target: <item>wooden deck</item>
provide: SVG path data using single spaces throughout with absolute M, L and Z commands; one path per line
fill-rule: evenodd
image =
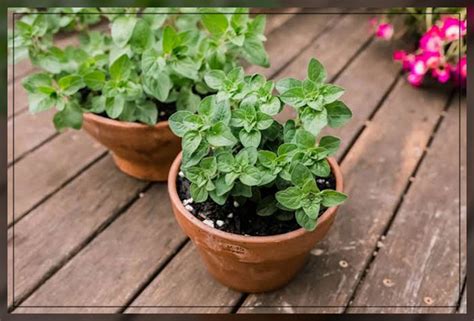
M 465 120 L 466 100 L 450 90 L 414 89 L 400 75 L 400 67 L 391 60 L 393 44 L 374 40 L 368 32 L 368 14 L 298 14 L 299 9 L 287 9 L 285 14 L 268 15 L 266 46 L 271 58 L 271 69 L 248 68 L 249 72 L 261 72 L 270 78 L 305 77 L 309 57 L 316 57 L 327 67 L 329 79 L 347 90 L 342 99 L 353 109 L 354 119 L 345 127 L 331 132 L 342 138 L 343 144 L 337 157 L 342 167 L 349 199 L 340 209 L 335 223 L 326 239 L 316 246 L 307 265 L 294 281 L 279 291 L 256 295 L 235 292 L 219 284 L 208 275 L 193 245 L 180 230 L 172 214 L 165 184 L 143 182 L 126 176 L 117 170 L 106 150 L 81 131 L 56 132 L 51 121 L 52 113 L 28 114 L 26 96 L 20 84 L 21 79 L 33 70 L 26 62 L 15 66 L 15 79 L 9 80 L 9 148 L 8 152 L 9 200 L 8 216 L 9 276 L 9 305 L 13 313 L 185 313 L 219 312 L 224 313 L 372 313 L 376 312 L 453 313 L 466 311 L 465 281 L 466 277 Z M 63 44 L 73 41 L 70 36 L 58 40 Z

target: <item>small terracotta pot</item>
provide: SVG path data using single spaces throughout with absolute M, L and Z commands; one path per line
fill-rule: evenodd
M 84 113 L 83 127 L 86 132 L 111 151 L 116 165 L 124 172 L 129 175 L 143 180 L 154 181 L 166 181 L 168 176 L 169 169 L 174 159 L 181 149 L 181 140 L 171 132 L 167 121 L 160 122 L 153 126 L 137 123 L 118 121 L 90 113 Z
M 273 290 L 281 287 L 289 282 L 305 264 L 310 252 L 318 241 L 326 235 L 335 218 L 337 207 L 329 208 L 319 217 L 317 228 L 313 231 L 309 232 L 301 228 L 288 233 L 270 236 L 245 236 L 225 232 L 209 227 L 186 210 L 177 194 L 176 181 L 181 162 L 181 152 L 175 160 L 170 170 L 168 181 L 168 189 L 174 214 L 183 231 L 189 236 L 197 248 L 208 270 L 218 281 L 235 290 L 248 293 L 255 293 Z M 336 179 L 336 191 L 343 192 L 343 181 L 340 169 L 336 161 L 332 157 L 328 159 Z

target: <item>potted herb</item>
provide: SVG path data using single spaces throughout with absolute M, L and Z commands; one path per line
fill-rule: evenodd
M 32 75 L 24 80 L 23 85 L 28 92 L 30 112 L 39 112 L 55 107 L 57 111 L 53 120 L 57 129 L 71 128 L 78 129 L 82 127 L 91 135 L 110 150 L 117 165 L 124 172 L 141 179 L 159 181 L 166 180 L 170 166 L 180 149 L 180 139 L 171 132 L 168 125 L 168 117 L 177 110 L 194 112 L 201 99 L 214 91 L 204 82 L 203 77 L 210 69 L 228 72 L 239 64 L 241 57 L 253 64 L 268 66 L 268 58 L 263 46 L 265 17 L 260 15 L 249 19 L 248 9 L 176 9 L 148 8 L 138 13 L 138 9 L 102 8 L 99 13 L 110 21 L 110 33 L 93 31 L 88 31 L 81 35 L 79 46 L 62 49 L 53 46 L 45 30 L 49 30 L 49 20 L 38 14 L 24 16 L 16 25 L 19 39 L 32 38 L 32 42 L 20 43 L 29 52 L 32 62 L 42 68 L 43 72 Z M 40 61 L 32 57 L 41 57 Z
M 226 73 L 211 70 L 204 78 L 208 86 L 218 91 L 216 95 L 209 96 L 202 100 L 196 112 L 178 111 L 170 117 L 170 128 L 178 136 L 182 137 L 182 154 L 178 155 L 170 170 L 168 185 L 173 211 L 182 229 L 193 241 L 212 275 L 223 284 L 242 292 L 262 292 L 280 287 L 289 281 L 303 265 L 315 243 L 324 237 L 334 220 L 337 208 L 346 198 L 341 171 L 336 161 L 331 157 L 338 149 L 341 140 L 332 136 L 318 137 L 324 126 L 340 127 L 353 116 L 346 105 L 337 99 L 343 94 L 343 88 L 325 83 L 326 71 L 317 60 L 313 59 L 309 63 L 307 79 L 302 81 L 291 78 L 281 80 L 275 85 L 280 95 L 273 95 L 274 84 L 258 74 L 245 76 L 241 67 Z M 297 117 L 281 125 L 272 119 L 282 109 L 282 101 L 297 110 Z

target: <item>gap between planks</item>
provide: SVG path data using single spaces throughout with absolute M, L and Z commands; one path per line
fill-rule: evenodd
M 140 194 L 147 192 L 153 185 L 152 183 L 147 183 L 145 186 L 138 190 L 134 197 L 130 200 L 123 206 L 114 214 L 109 217 L 94 231 L 68 255 L 62 259 L 44 275 L 42 279 L 29 291 L 16 300 L 13 296 L 13 305 L 9 308 L 9 312 L 14 311 L 14 309 L 20 306 L 26 299 L 46 282 L 69 261 L 85 248 L 89 244 L 103 231 L 108 227 L 116 220 L 121 216 L 140 198 Z
M 303 47 L 295 54 L 277 69 L 272 71 L 268 76 L 271 79 L 278 76 L 284 70 L 290 66 L 292 62 L 300 56 L 310 48 L 316 40 L 317 40 L 327 32 L 335 27 L 340 20 L 338 20 L 334 25 L 327 24 L 319 33 L 312 37 L 310 42 Z M 122 313 L 130 307 L 134 307 L 135 306 L 130 306 L 134 300 L 140 296 L 140 295 L 147 287 L 171 261 L 189 241 L 188 237 L 177 252 L 173 254 L 172 258 L 168 260 L 164 265 L 159 267 L 155 272 L 153 277 L 146 281 L 145 285 L 135 294 L 133 299 L 128 302 L 120 312 Z M 335 80 L 352 62 L 356 58 L 366 49 L 373 39 L 372 37 L 363 43 L 337 73 L 331 80 Z M 232 308 L 230 313 L 235 314 L 247 297 L 247 293 L 242 293 L 236 304 Z M 284 24 L 274 30 L 275 33 L 279 32 L 279 28 L 285 27 Z M 291 19 L 297 18 L 295 17 Z
M 277 69 L 272 71 L 268 76 L 271 79 L 277 76 L 284 70 L 296 59 L 301 55 L 320 37 L 326 32 L 334 28 L 335 24 L 333 25 L 327 24 L 319 33 L 312 37 L 310 42 L 303 47 L 295 54 Z M 159 267 L 155 272 L 153 277 L 146 281 L 145 285 L 135 294 L 133 299 L 128 302 L 120 312 L 123 313 L 132 303 L 147 287 L 159 274 L 163 270 L 164 270 L 171 261 L 189 241 L 189 238 L 187 238 L 180 248 L 164 265 Z M 360 54 L 370 43 L 370 39 L 368 39 L 351 58 L 345 66 L 343 66 L 343 70 L 339 70 L 339 74 L 350 64 L 352 60 Z M 236 313 L 236 312 L 245 300 L 247 296 L 245 293 L 242 293 L 236 305 L 233 306 L 231 313 Z M 270 34 L 279 32 L 279 29 L 285 27 L 284 23 L 273 30 Z M 285 21 L 288 22 L 288 20 L 294 19 L 297 17 L 294 17 Z
M 236 305 L 237 306 L 233 306 L 233 311 L 235 312 L 239 307 L 241 303 L 241 302 L 245 300 L 245 294 L 243 294 L 243 297 L 239 298 L 241 299 L 236 301 L 238 301 Z M 134 305 L 135 306 L 131 306 L 133 312 L 134 310 L 135 312 L 134 307 L 138 307 Z M 139 306 L 142 306 L 142 304 L 139 304 Z
M 357 266 L 360 265 L 365 264 L 365 258 L 362 262 L 362 260 L 358 260 L 355 262 L 355 266 L 353 271 L 348 271 L 349 275 L 343 274 L 344 275 L 340 275 L 338 272 L 336 276 L 332 277 L 324 282 L 321 286 L 325 285 L 329 286 L 332 281 L 335 277 L 340 281 L 337 282 L 340 282 L 340 286 L 345 288 L 354 286 L 356 282 L 352 280 L 352 276 L 357 277 L 357 271 L 363 271 Z M 402 101 L 403 96 L 399 96 L 403 93 L 409 93 L 409 96 L 406 97 L 406 99 L 409 99 L 409 97 L 416 97 L 417 92 L 413 89 L 408 86 L 407 84 L 403 83 L 402 86 L 397 86 L 397 92 L 393 91 L 393 96 L 391 93 L 390 98 L 389 105 L 394 106 L 393 104 L 397 104 L 401 101 Z M 429 121 L 430 125 L 431 124 L 432 122 L 434 127 L 436 121 L 438 117 L 437 116 L 445 106 L 445 102 L 448 98 L 443 95 L 443 97 L 439 97 L 442 99 L 438 99 L 439 103 L 437 108 L 435 108 L 440 110 L 438 111 L 430 112 L 430 110 L 425 106 L 424 110 L 431 119 Z M 335 293 L 337 294 L 332 295 L 331 298 L 325 298 L 318 296 L 317 297 L 317 298 L 311 300 L 320 300 L 323 302 L 330 301 L 327 303 L 331 303 L 331 301 L 335 301 L 334 303 L 338 301 L 344 300 L 344 302 L 348 302 L 343 298 L 345 297 L 340 298 L 339 296 L 340 294 Z M 393 189 L 396 191 L 398 196 L 399 194 L 397 190 L 400 190 L 400 194 L 403 190 L 404 183 L 403 186 L 400 181 L 398 183 L 396 180 L 392 179 L 390 181 L 392 185 L 388 191 L 392 192 L 391 189 Z M 429 133 L 431 133 L 431 131 L 433 127 L 429 125 L 425 125 L 424 127 L 430 132 L 424 131 L 426 132 L 422 135 L 423 139 L 424 140 L 419 142 L 423 144 L 423 146 L 420 146 L 420 149 L 426 144 L 425 141 L 427 142 L 429 138 Z M 355 157 L 351 157 L 351 164 L 347 165 L 346 167 L 352 164 L 353 163 L 352 160 L 359 160 L 358 163 L 360 163 L 360 161 L 364 161 L 366 163 L 365 167 L 372 163 L 368 162 L 365 158 L 359 158 L 360 154 L 359 154 L 361 151 L 359 147 L 357 150 L 357 155 L 352 155 Z M 264 300 L 261 304 L 265 304 L 265 300 L 265 299 L 269 299 L 271 302 L 273 297 L 273 301 L 278 299 L 278 292 L 277 294 L 263 297 L 259 298 Z M 332 233 L 330 238 L 329 239 L 335 242 L 341 242 L 341 237 L 336 234 Z M 295 286 L 299 285 L 303 286 L 301 282 L 302 282 L 300 277 L 299 282 L 294 283 L 292 287 L 288 289 L 288 294 L 293 293 L 292 291 L 295 291 Z M 302 301 L 301 304 L 302 305 L 309 300 L 312 301 L 309 299 L 300 298 L 300 300 L 296 297 L 294 297 L 294 296 L 290 298 L 294 300 L 292 301 Z M 372 239 L 366 249 L 364 249 L 364 252 L 367 252 L 367 256 L 369 256 L 373 253 L 369 250 L 372 245 Z M 389 106 L 385 103 L 388 107 L 383 109 L 385 111 L 383 115 L 381 116 L 385 116 L 385 112 L 392 116 L 393 117 L 394 117 L 394 113 L 390 111 Z M 326 265 L 330 264 L 334 264 L 333 260 L 338 258 L 336 257 L 329 261 L 326 259 L 324 259 L 328 262 L 322 263 L 323 264 L 322 268 L 326 268 Z M 377 141 L 375 132 L 372 129 L 371 132 L 373 135 L 372 139 L 366 142 L 367 143 L 371 142 L 372 141 L 376 142 Z M 348 223 L 341 226 L 348 228 L 347 224 L 351 223 L 351 219 L 346 219 L 345 223 Z M 417 99 L 425 99 L 432 96 L 427 96 L 425 92 L 420 98 Z M 338 255 L 342 258 L 344 258 L 346 254 L 344 253 L 342 252 Z M 307 289 L 312 293 L 318 290 L 314 289 L 316 288 Z M 413 163 L 412 165 L 408 163 L 406 166 L 410 166 L 411 167 L 415 165 L 417 163 Z M 392 208 L 392 205 L 388 206 L 386 206 L 391 213 L 390 208 Z M 409 174 L 410 176 L 411 171 L 407 173 L 406 174 L 408 180 Z M 378 224 L 379 226 L 374 225 L 373 227 L 379 229 L 380 224 Z M 362 230 L 361 231 L 357 231 L 354 233 L 359 234 L 363 231 Z M 325 245 L 330 246 L 330 244 L 323 243 L 323 247 Z M 350 208 L 351 207 L 349 207 L 345 209 L 349 212 Z M 314 267 L 319 266 L 313 264 L 317 264 L 316 263 L 312 263 Z M 418 149 L 418 145 L 414 145 L 413 148 L 415 147 Z M 411 162 L 412 164 L 412 160 L 408 159 L 406 160 Z M 391 129 L 393 130 L 391 131 L 395 131 L 395 127 Z M 380 117 L 377 117 L 377 120 L 380 120 Z M 362 145 L 358 147 L 365 146 L 363 143 Z M 430 98 L 430 100 L 436 99 L 434 98 Z M 422 118 L 422 114 L 418 116 Z M 365 134 L 363 138 L 367 138 Z M 371 188 L 375 188 L 376 184 Z M 377 171 L 377 172 L 380 171 L 380 167 Z M 392 137 L 392 141 L 394 139 L 393 135 Z M 395 206 L 395 204 L 393 204 L 393 209 Z M 383 125 L 386 122 L 382 122 Z M 309 269 L 307 273 L 311 273 L 309 271 Z M 297 307 L 300 304 L 296 304 Z M 317 307 L 313 305 L 315 309 Z M 394 163 L 393 159 L 391 162 Z M 412 136 L 406 136 L 408 137 L 406 138 L 410 137 Z M 365 169 L 363 170 L 369 170 L 367 169 L 369 168 Z M 376 239 L 374 243 L 375 244 L 376 243 Z M 328 304 L 327 306 L 328 306 L 332 304 Z M 348 253 L 347 253 L 348 256 L 350 254 Z M 422 102 L 424 101 L 420 101 L 420 103 Z M 436 106 L 435 104 L 433 108 Z M 406 126 L 410 126 L 409 124 Z M 337 306 L 341 307 L 341 305 Z M 346 162 L 345 160 L 344 165 Z M 405 174 L 402 175 L 405 176 Z M 352 206 L 354 206 L 353 203 Z M 389 214 L 388 211 L 387 214 Z M 426 104 L 428 103 L 427 101 Z M 429 115 L 432 114 L 431 116 Z M 420 155 L 421 157 L 421 152 Z
M 23 302 L 27 297 L 29 296 L 25 296 L 23 299 Z M 60 268 L 60 267 L 56 267 L 58 271 Z M 91 163 L 90 165 L 91 167 L 93 163 Z M 77 251 L 78 252 L 74 254 L 76 254 L 81 250 Z M 85 247 L 87 244 L 84 244 Z M 66 185 L 65 183 L 62 187 L 65 185 Z M 69 259 L 70 260 L 72 257 L 69 258 Z M 83 170 L 81 173 L 84 172 Z M 33 290 L 32 294 L 34 292 Z M 39 203 L 38 206 L 40 205 Z M 90 241 L 93 239 L 89 240 Z M 291 20 L 290 18 L 289 20 Z M 31 212 L 30 210 L 29 212 Z
M 461 114 L 465 115 L 465 105 L 460 103 L 459 110 L 455 107 L 455 100 L 451 99 L 448 110 L 444 118 L 431 148 L 419 170 L 418 176 L 404 199 L 404 203 L 387 235 L 387 243 L 380 250 L 358 294 L 349 308 L 348 313 L 366 312 L 357 307 L 365 305 L 373 299 L 380 303 L 393 301 L 397 302 L 402 298 L 412 303 L 401 306 L 385 307 L 389 313 L 414 312 L 413 299 L 422 303 L 416 306 L 418 313 L 454 313 L 459 298 L 465 266 L 462 240 L 456 245 L 456 239 L 448 236 L 456 234 L 457 228 L 460 236 L 461 221 L 465 222 L 465 206 L 462 200 L 464 182 L 459 175 L 459 190 L 453 189 L 456 185 L 457 171 L 461 174 L 465 167 L 465 158 L 460 154 L 460 159 L 456 159 L 457 150 L 461 151 L 461 143 L 464 131 L 461 136 L 456 135 L 457 124 L 461 130 Z M 382 277 L 394 276 L 394 285 L 401 286 L 404 292 L 394 292 L 381 285 Z M 429 197 L 434 190 L 438 193 L 432 203 L 420 206 L 419 202 Z M 459 262 L 459 280 L 456 281 L 456 268 L 450 268 L 449 259 Z M 442 186 L 438 186 L 436 182 L 449 180 L 451 188 L 444 184 L 444 192 L 439 193 Z M 454 202 L 453 207 L 445 204 L 452 204 L 438 201 L 443 195 Z M 405 240 L 412 235 L 413 246 L 409 246 L 399 239 Z M 446 219 L 447 214 L 459 216 L 459 225 L 456 224 L 457 219 Z M 407 225 L 407 220 L 414 215 L 413 224 Z M 405 251 L 409 251 L 406 259 L 400 260 Z M 427 228 L 428 222 L 440 222 Z M 449 246 L 459 246 L 459 253 L 455 250 Z M 433 278 L 429 278 L 431 273 L 437 274 Z M 418 255 L 425 257 L 417 261 Z M 445 241 L 436 242 L 440 237 Z M 459 203 L 459 213 L 455 210 Z M 459 139 L 459 145 L 453 142 Z M 425 219 L 418 219 L 419 214 Z M 410 268 L 415 268 L 411 275 Z M 374 313 L 382 311 L 369 310 Z M 453 253 L 447 257 L 447 252 Z M 415 292 L 418 296 L 410 294 Z M 441 171 L 437 175 L 436 170 Z
M 451 103 L 455 96 L 454 90 L 450 95 L 447 101 L 443 110 L 439 115 L 439 117 L 433 129 L 429 139 L 423 151 L 423 152 L 410 176 L 404 189 L 394 210 L 392 215 L 388 221 L 383 231 L 378 238 L 379 241 L 386 237 L 403 203 L 405 196 L 408 192 L 415 178 L 417 173 L 425 158 L 429 149 L 433 142 L 433 140 L 441 125 L 445 117 L 445 115 L 450 106 Z M 367 274 L 375 260 L 378 250 L 377 243 L 373 249 L 372 254 L 369 260 L 362 270 L 361 275 L 356 285 L 352 294 L 344 308 L 344 314 L 351 307 L 351 303 L 357 295 L 360 288 Z

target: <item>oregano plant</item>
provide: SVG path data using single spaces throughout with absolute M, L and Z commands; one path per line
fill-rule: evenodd
M 347 199 L 346 195 L 331 189 L 318 189 L 317 179 L 330 177 L 331 169 L 327 157 L 336 154 L 340 144 L 340 138 L 328 135 L 320 137 L 321 130 L 326 127 L 341 127 L 353 116 L 350 109 L 339 99 L 344 91 L 341 87 L 326 83 L 326 72 L 322 64 L 315 59 L 311 59 L 308 66 L 307 78 L 303 80 L 288 78 L 279 81 L 275 84 L 259 74 L 245 75 L 241 67 L 234 68 L 227 73 L 217 70 L 211 70 L 204 75 L 205 84 L 218 92 L 201 100 L 196 112 L 180 110 L 169 118 L 170 127 L 175 134 L 182 138 L 182 160 L 181 169 L 186 179 L 190 181 L 190 192 L 194 202 L 212 201 L 220 205 L 230 201 L 253 202 L 257 204 L 257 215 L 264 216 L 275 215 L 278 219 L 287 220 L 295 217 L 298 224 L 308 230 L 316 229 L 318 216 L 327 208 L 339 205 Z M 272 118 L 281 111 L 284 103 L 297 110 L 297 118 L 288 120 L 282 125 Z
M 193 114 L 203 98 L 218 91 L 216 87 L 208 85 L 203 77 L 212 71 L 228 74 L 244 59 L 253 65 L 268 66 L 268 58 L 263 45 L 264 40 L 265 16 L 260 15 L 250 18 L 246 8 L 149 8 L 142 10 L 135 8 L 99 8 L 77 13 L 74 9 L 56 8 L 53 16 L 28 12 L 16 23 L 15 36 L 15 54 L 27 55 L 33 64 L 43 70 L 26 78 L 23 85 L 28 94 L 30 112 L 40 112 L 55 107 L 57 111 L 54 117 L 54 123 L 58 131 L 68 127 L 78 129 L 82 127 L 82 115 L 86 111 L 117 120 L 155 125 L 159 120 L 160 108 L 171 107 L 173 111 L 188 111 Z M 206 111 L 198 115 L 204 123 L 197 128 L 205 130 L 207 134 L 194 135 L 194 140 L 186 139 L 187 143 L 198 144 L 187 146 L 195 152 L 200 147 L 200 140 L 223 146 L 229 144 L 224 137 L 229 137 L 224 130 L 225 119 L 216 126 L 208 127 Z M 61 49 L 53 44 L 52 35 L 62 27 L 74 26 L 83 31 L 79 39 L 81 44 Z M 87 26 L 103 19 L 109 24 L 109 31 L 91 31 Z M 208 104 L 210 100 L 204 100 L 203 105 Z

